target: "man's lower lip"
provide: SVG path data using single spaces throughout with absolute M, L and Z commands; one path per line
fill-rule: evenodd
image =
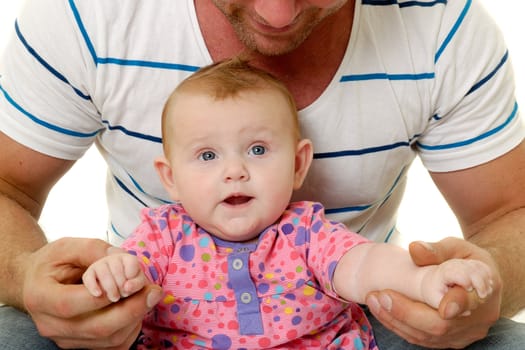
M 253 25 L 256 31 L 257 32 L 262 35 L 277 35 L 289 32 L 292 28 L 293 24 L 290 24 L 284 27 L 278 28 L 273 27 L 255 20 L 254 20 L 252 25 Z

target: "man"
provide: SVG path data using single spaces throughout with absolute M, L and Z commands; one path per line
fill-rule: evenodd
M 165 197 L 149 163 L 160 151 L 160 108 L 173 86 L 202 65 L 249 50 L 255 64 L 280 78 L 293 93 L 299 108 L 304 136 L 314 140 L 315 160 L 302 192 L 295 197 L 323 201 L 334 219 L 341 220 L 364 235 L 377 240 L 386 240 L 394 229 L 395 211 L 401 198 L 407 169 L 417 152 L 457 216 L 468 242 L 451 239 L 432 245 L 420 245 L 413 254 L 415 261 L 423 265 L 457 257 L 468 257 L 486 261 L 502 279 L 495 281 L 493 297 L 480 303 L 474 296 L 453 288 L 447 295 L 447 319 L 442 319 L 435 311 L 388 290 L 370 294 L 367 301 L 380 347 L 410 349 L 410 343 L 433 348 L 478 348 L 495 347 L 493 341 L 508 349 L 525 341 L 525 330 L 519 325 L 500 319 L 485 342 L 474 342 L 484 337 L 499 316 L 511 315 L 524 305 L 523 245 L 519 233 L 525 225 L 523 191 L 525 184 L 525 148 L 515 100 L 512 73 L 501 36 L 477 3 L 469 0 L 412 2 L 312 0 L 190 1 L 67 1 L 44 0 L 29 2 L 17 23 L 16 39 L 6 51 L 1 73 L 1 114 L 0 193 L 0 231 L 5 242 L 0 249 L 1 302 L 29 312 L 40 333 L 63 348 L 128 349 L 139 332 L 141 318 L 163 295 L 151 285 L 140 293 L 112 306 L 105 298 L 91 298 L 81 286 L 75 285 L 85 266 L 107 253 L 108 244 L 93 240 L 62 240 L 48 245 L 36 222 L 49 189 L 96 139 L 112 173 L 107 189 L 111 220 L 109 241 L 115 245 L 135 227 L 138 208 L 160 203 Z M 22 342 L 40 341 L 23 315 L 12 308 L 1 308 L 0 319 L 28 326 Z M 24 348 L 5 322 L 1 341 L 15 349 Z M 38 343 L 29 349 L 54 345 Z

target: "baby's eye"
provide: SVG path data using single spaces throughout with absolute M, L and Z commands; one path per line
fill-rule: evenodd
M 210 151 L 204 151 L 206 152 L 202 152 L 199 156 L 199 160 L 200 159 L 204 161 L 208 161 L 212 160 L 216 158 L 216 154 L 214 152 Z
M 266 148 L 264 146 L 260 145 L 254 145 L 256 146 L 252 146 L 252 148 L 250 150 L 250 154 L 257 155 L 261 155 L 265 154 L 266 150 Z

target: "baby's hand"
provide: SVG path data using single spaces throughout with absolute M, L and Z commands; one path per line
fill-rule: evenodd
M 83 283 L 91 294 L 97 297 L 102 296 L 104 292 L 108 299 L 113 302 L 131 295 L 142 289 L 146 283 L 146 278 L 141 268 L 136 256 L 125 253 L 121 249 L 110 248 L 109 255 L 93 263 L 85 272 L 82 277 Z
M 439 265 L 432 266 L 428 266 L 429 270 L 423 278 L 421 288 L 423 299 L 429 305 L 437 309 L 443 297 L 452 286 L 460 286 L 469 292 L 475 291 L 481 302 L 493 293 L 493 278 L 491 270 L 488 265 L 478 260 L 462 259 L 452 259 L 446 261 Z

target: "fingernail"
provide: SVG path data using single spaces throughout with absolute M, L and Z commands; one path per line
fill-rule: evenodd
M 120 296 L 114 295 L 108 295 L 108 299 L 112 302 L 114 303 L 120 300 Z
M 381 307 L 378 300 L 376 296 L 370 296 L 367 301 L 368 302 L 367 304 L 369 308 L 372 313 L 377 313 L 379 312 Z
M 448 303 L 445 309 L 445 318 L 447 319 L 451 319 L 457 316 L 459 312 L 460 309 L 458 304 L 454 302 L 449 302 L 451 303 Z
M 391 311 L 392 307 L 392 299 L 386 294 L 380 294 L 379 301 L 380 304 L 382 308 L 383 308 L 389 312 Z
M 147 307 L 151 309 L 152 308 L 160 301 L 162 297 L 162 293 L 160 290 L 154 289 L 148 294 L 147 299 Z
M 430 243 L 422 241 L 418 241 L 419 244 L 421 245 L 427 250 L 431 252 L 435 252 L 434 246 L 430 244 Z

